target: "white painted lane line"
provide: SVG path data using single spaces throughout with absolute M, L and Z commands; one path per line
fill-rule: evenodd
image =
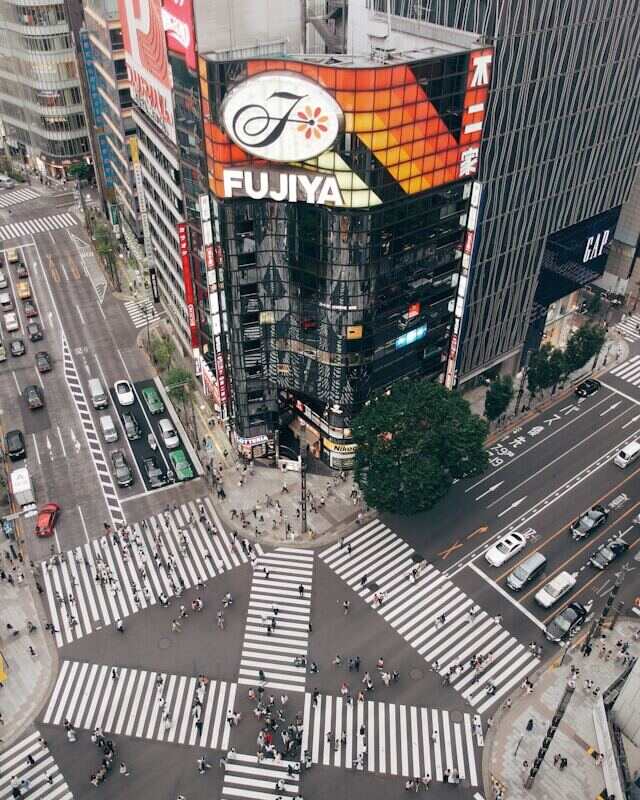
M 640 405 L 640 400 L 636 399 L 616 388 L 604 382 L 601 382 L 603 386 L 618 394 L 636 405 Z
M 33 445 L 35 452 L 37 461 L 40 466 L 41 464 L 41 460 L 36 438 L 35 434 L 32 434 L 33 441 Z
M 467 566 L 471 569 L 496 590 L 500 594 L 522 613 L 541 630 L 545 630 L 545 625 L 541 622 L 527 609 L 510 595 L 473 563 L 471 563 Z
M 65 458 L 66 460 L 67 455 L 63 437 L 59 426 L 56 426 L 57 431 L 64 459 Z

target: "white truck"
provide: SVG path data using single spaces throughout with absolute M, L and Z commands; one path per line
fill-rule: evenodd
M 37 507 L 35 501 L 35 494 L 29 472 L 25 466 L 12 471 L 9 476 L 10 488 L 17 509 L 22 511 L 23 515 L 26 517 L 34 516 L 37 512 Z

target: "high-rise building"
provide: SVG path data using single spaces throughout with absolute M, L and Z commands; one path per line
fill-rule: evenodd
M 70 165 L 82 159 L 90 160 L 91 152 L 76 53 L 73 24 L 80 6 L 66 5 L 65 0 L 28 4 L 14 0 L 0 0 L 0 113 L 9 150 L 42 173 L 61 178 Z

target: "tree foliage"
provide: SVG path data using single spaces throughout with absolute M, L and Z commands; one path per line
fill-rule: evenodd
M 80 180 L 89 178 L 91 174 L 91 168 L 86 162 L 82 161 L 81 162 L 77 162 L 70 165 L 67 172 L 70 177 L 81 179 Z
M 169 369 L 176 347 L 174 342 L 170 337 L 152 336 L 150 346 L 151 355 L 155 365 L 162 371 Z
M 194 386 L 194 378 L 192 372 L 181 367 L 174 367 L 167 372 L 164 380 L 164 384 L 167 391 L 172 400 L 179 402 L 183 404 L 189 399 Z
M 485 400 L 485 416 L 491 421 L 498 419 L 507 409 L 514 393 L 513 386 L 513 381 L 510 375 L 498 375 L 490 384 Z
M 416 513 L 430 508 L 448 492 L 454 478 L 477 474 L 485 469 L 487 460 L 484 442 L 488 429 L 486 421 L 471 413 L 468 401 L 440 385 L 426 380 L 404 382 L 396 386 L 391 394 L 372 399 L 353 420 L 352 431 L 357 446 L 354 476 L 368 504 L 380 510 L 406 514 Z
M 604 345 L 606 338 L 606 331 L 604 327 L 600 325 L 585 325 L 570 335 L 568 340 L 565 355 L 567 366 L 567 372 L 573 372 L 585 366 L 589 360 L 598 354 Z

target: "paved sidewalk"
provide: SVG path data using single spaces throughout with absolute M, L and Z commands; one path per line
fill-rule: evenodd
M 0 580 L 0 652 L 3 658 L 6 677 L 0 690 L 0 710 L 4 723 L 0 728 L 0 752 L 7 748 L 34 720 L 46 700 L 57 671 L 57 654 L 50 640 L 51 636 L 44 633 L 44 617 L 37 611 L 41 606 L 32 582 L 28 579 L 12 585 L 5 580 Z M 11 566 L 5 557 L 7 552 L 3 547 L 0 568 L 6 572 L 10 572 Z M 35 624 L 37 628 L 32 634 L 27 634 L 27 619 Z M 7 623 L 21 633 L 15 638 L 7 628 Z M 35 657 L 30 654 L 29 645 L 35 650 Z M 20 568 L 11 574 L 18 575 Z
M 630 641 L 629 653 L 640 657 L 640 643 L 632 640 L 632 633 L 638 629 L 638 623 L 627 618 L 620 618 L 614 631 L 606 631 L 606 646 L 612 650 L 613 656 L 608 662 L 599 656 L 599 645 L 594 645 L 592 653 L 587 659 L 579 653 L 579 647 L 570 649 L 560 666 L 563 650 L 559 648 L 545 670 L 535 682 L 533 693 L 512 697 L 513 703 L 509 710 L 503 705 L 497 713 L 486 737 L 483 770 L 486 798 L 492 800 L 495 796 L 491 778 L 495 779 L 497 786 L 503 787 L 505 800 L 592 800 L 605 788 L 603 768 L 597 765 L 590 749 L 597 751 L 596 733 L 592 715 L 595 702 L 592 691 L 585 690 L 584 681 L 590 678 L 602 693 L 625 668 L 615 657 L 617 640 Z M 523 782 L 536 756 L 571 673 L 571 666 L 580 669 L 575 690 L 531 790 L 524 789 Z M 625 739 L 631 772 L 640 765 L 640 753 Z M 564 756 L 569 763 L 563 771 L 553 764 L 556 754 Z M 527 723 L 533 719 L 533 729 L 527 732 Z

